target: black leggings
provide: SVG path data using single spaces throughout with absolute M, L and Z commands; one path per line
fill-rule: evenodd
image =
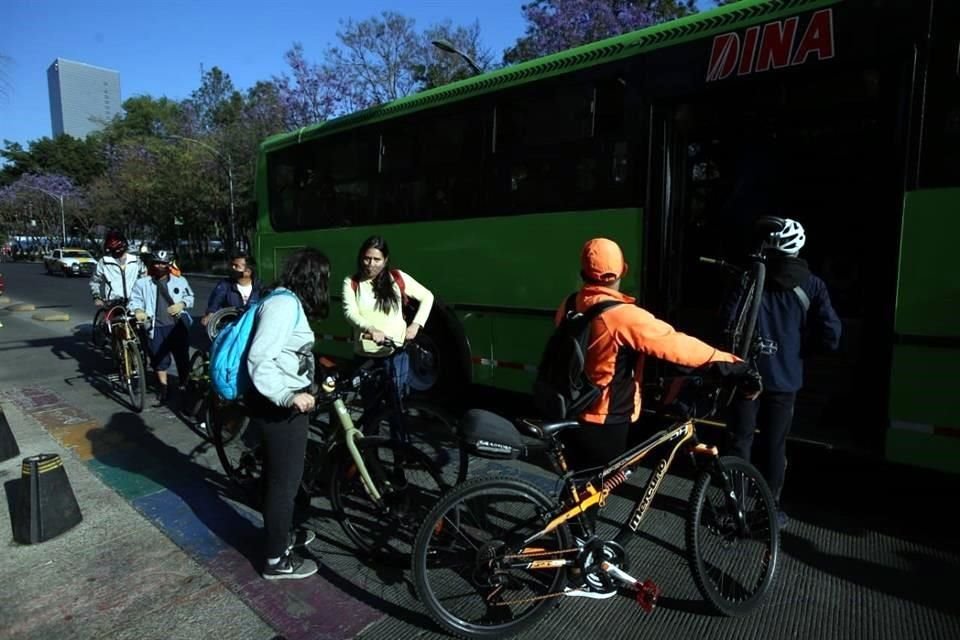
M 262 510 L 265 534 L 265 557 L 270 558 L 280 557 L 285 553 L 293 518 L 296 496 L 302 480 L 309 424 L 309 415 L 298 413 L 295 409 L 278 407 L 256 391 L 251 391 L 246 399 L 251 419 L 251 428 L 261 431 L 265 447 L 265 466 L 263 476 L 265 488 Z
M 612 460 L 626 451 L 631 422 L 602 424 L 582 423 L 580 427 L 567 432 L 564 440 L 565 452 L 570 467 L 577 471 L 593 467 L 603 467 Z

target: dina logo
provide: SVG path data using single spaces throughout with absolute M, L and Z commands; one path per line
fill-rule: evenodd
M 799 17 L 792 17 L 748 28 L 743 33 L 733 32 L 714 36 L 705 81 L 710 82 L 726 79 L 735 73 L 740 76 L 805 64 L 812 59 L 823 61 L 835 57 L 835 48 L 833 8 L 814 11 L 803 33 L 799 35 Z

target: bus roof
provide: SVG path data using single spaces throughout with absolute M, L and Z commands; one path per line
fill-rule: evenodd
M 542 57 L 427 90 L 344 116 L 266 138 L 261 145 L 261 151 L 268 151 L 372 122 L 380 121 L 447 103 L 454 103 L 464 99 L 636 55 L 645 52 L 734 30 L 805 10 L 836 4 L 843 0 L 743 0 L 736 3 Z

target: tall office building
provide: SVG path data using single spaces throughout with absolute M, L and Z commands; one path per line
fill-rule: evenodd
M 103 128 L 105 122 L 110 121 L 121 109 L 119 72 L 78 62 L 57 58 L 47 70 L 52 127 L 53 136 L 67 134 L 77 138 L 85 138 L 89 133 Z

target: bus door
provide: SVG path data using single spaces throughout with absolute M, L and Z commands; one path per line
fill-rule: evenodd
M 766 214 L 797 219 L 805 228 L 808 242 L 800 255 L 825 282 L 844 326 L 839 352 L 810 355 L 805 360 L 805 385 L 797 400 L 792 437 L 880 453 L 885 432 L 898 240 L 903 193 L 904 137 L 899 106 L 909 75 L 900 66 L 879 64 L 840 65 L 768 75 L 676 99 L 670 106 L 652 110 L 651 137 L 662 136 L 657 127 L 673 133 L 662 138 L 670 149 L 651 154 L 651 162 L 662 165 L 651 173 L 670 194 L 662 208 L 663 276 L 670 280 L 663 308 L 677 329 L 719 344 L 722 323 L 717 312 L 727 294 L 722 274 L 698 261 L 699 255 L 741 260 L 749 249 L 753 220 Z

